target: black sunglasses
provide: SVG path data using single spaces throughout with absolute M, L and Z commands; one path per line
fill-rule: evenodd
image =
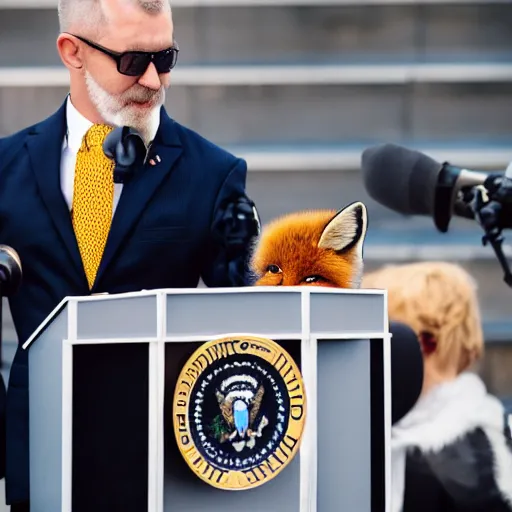
M 91 47 L 109 56 L 116 62 L 118 72 L 124 75 L 131 76 L 142 76 L 146 71 L 151 62 L 153 62 L 158 73 L 163 74 L 168 73 L 176 65 L 179 49 L 177 42 L 173 46 L 167 49 L 156 52 L 132 51 L 128 51 L 120 53 L 112 51 L 82 37 L 77 35 L 71 34 Z

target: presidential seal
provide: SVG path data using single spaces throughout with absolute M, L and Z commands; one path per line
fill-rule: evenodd
M 204 344 L 192 355 L 183 368 L 177 381 L 173 404 L 173 417 L 174 431 L 179 449 L 187 463 L 197 476 L 214 487 L 229 490 L 243 490 L 259 486 L 277 476 L 290 462 L 298 451 L 304 426 L 306 411 L 306 400 L 304 387 L 299 369 L 290 355 L 275 342 L 269 339 L 243 336 L 218 339 Z

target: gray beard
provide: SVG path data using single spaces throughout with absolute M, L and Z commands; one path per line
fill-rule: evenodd
M 165 98 L 165 90 L 162 89 L 162 97 L 158 103 L 144 114 L 128 107 L 124 106 L 119 106 L 124 104 L 122 96 L 118 97 L 111 95 L 101 87 L 86 70 L 85 75 L 87 89 L 91 100 L 103 120 L 108 124 L 115 127 L 128 126 L 138 131 L 142 137 L 147 148 L 155 136 L 155 130 L 158 125 L 161 106 Z

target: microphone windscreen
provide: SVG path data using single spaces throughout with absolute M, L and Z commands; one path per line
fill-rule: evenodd
M 9 246 L 1 244 L 0 247 L 0 301 L 2 296 L 6 297 L 10 297 L 16 294 L 21 285 L 23 273 L 20 257 L 16 250 Z
M 390 322 L 391 344 L 391 384 L 392 406 L 392 424 L 396 423 L 408 413 L 416 403 L 421 393 L 424 373 L 423 359 L 419 342 L 415 332 L 408 326 L 404 324 L 396 322 Z
M 361 161 L 363 181 L 368 194 L 380 204 L 387 207 L 396 212 L 408 215 L 433 215 L 436 187 L 439 174 L 443 166 L 431 158 L 417 151 L 411 150 L 392 144 L 383 144 L 368 148 L 363 152 Z

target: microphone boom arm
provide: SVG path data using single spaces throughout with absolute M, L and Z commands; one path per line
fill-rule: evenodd
M 498 201 L 490 200 L 487 189 L 481 185 L 473 189 L 474 194 L 471 203 L 475 218 L 486 234 L 482 237 L 482 243 L 485 247 L 489 243 L 493 249 L 500 264 L 504 272 L 504 281 L 510 287 L 512 287 L 512 273 L 506 257 L 503 252 L 502 246 L 504 239 L 499 219 L 503 216 L 503 207 Z
M 485 185 L 476 185 L 471 181 L 473 173 L 469 173 L 469 179 L 465 180 L 464 171 L 460 173 L 450 172 L 451 168 L 450 163 L 444 162 L 438 180 L 434 206 L 434 222 L 437 229 L 441 232 L 446 233 L 452 216 L 452 206 L 458 216 L 476 220 L 485 233 L 482 239 L 483 246 L 490 245 L 493 249 L 504 273 L 504 282 L 512 288 L 512 273 L 502 247 L 504 240 L 502 230 L 511 222 L 505 216 L 512 215 L 512 211 L 508 212 L 505 208 L 512 203 L 512 180 L 506 176 L 489 175 L 485 180 Z M 460 187 L 456 186 L 460 179 Z

